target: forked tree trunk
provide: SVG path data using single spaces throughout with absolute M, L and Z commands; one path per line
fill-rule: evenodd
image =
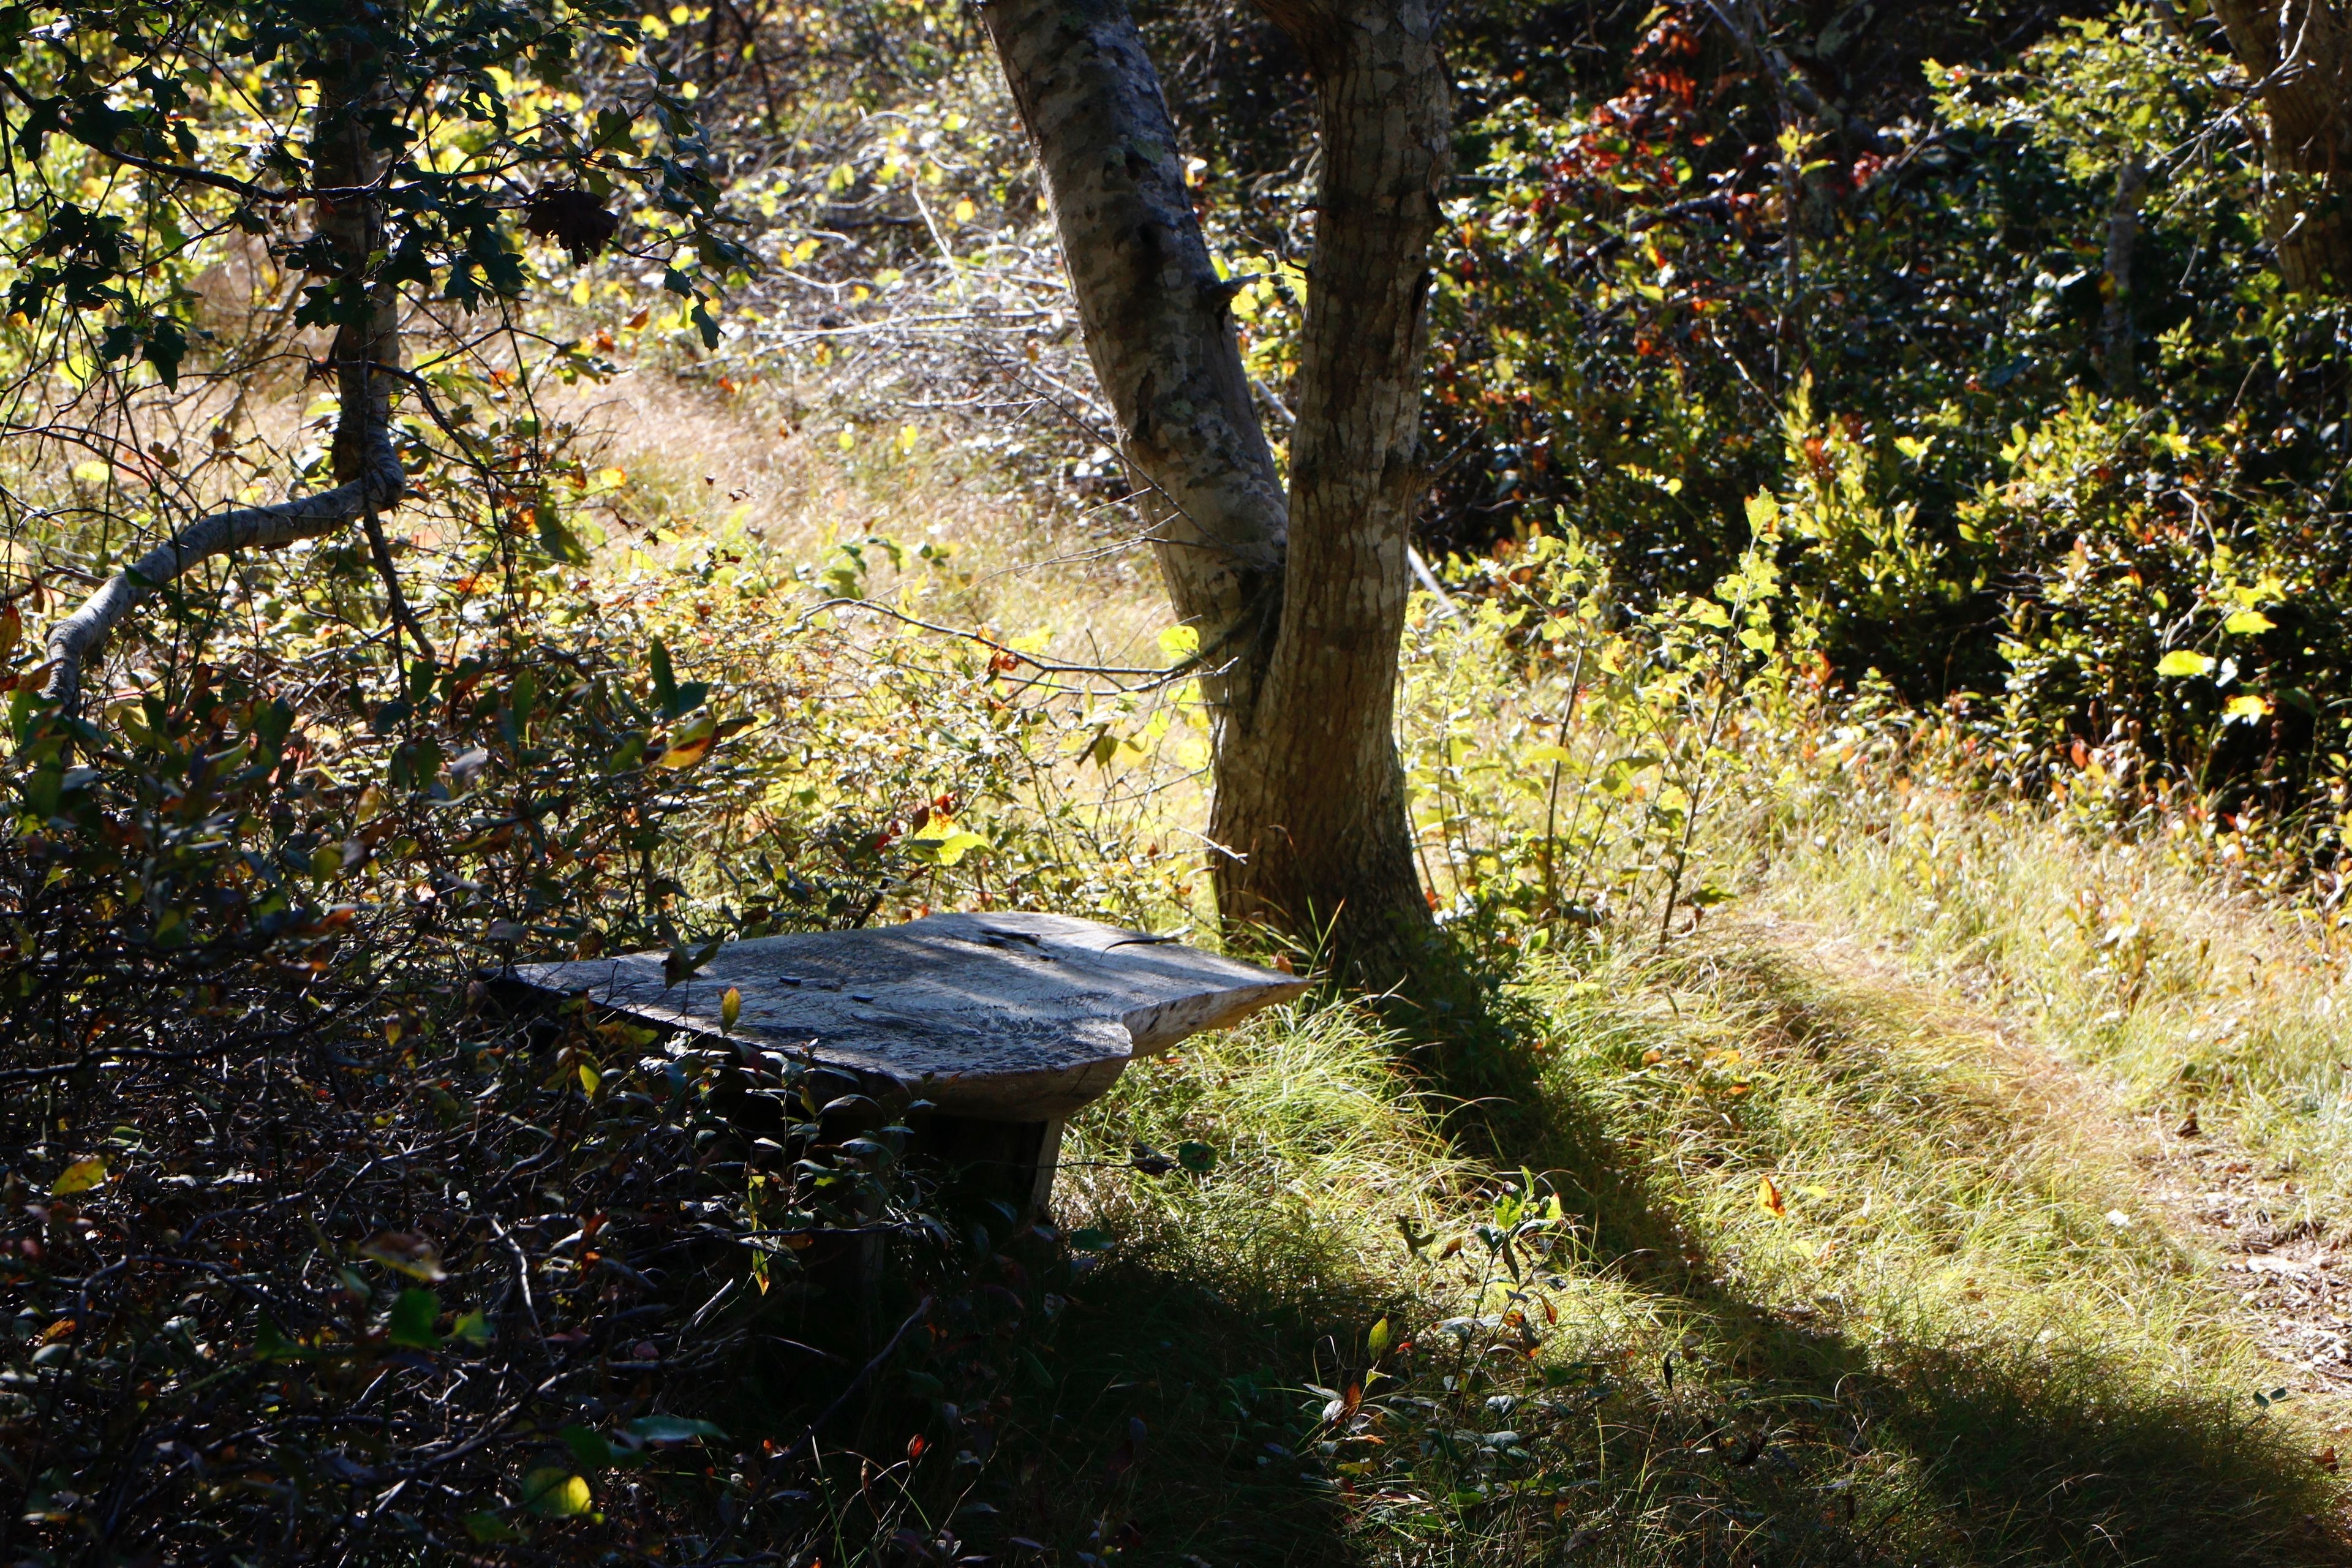
M 2338 296 L 2352 294 L 2352 5 L 2346 0 L 2217 0 L 2215 8 L 2239 61 L 2259 85 L 2265 112 L 2265 222 L 2282 279 L 2292 290 Z
M 1261 0 L 1307 59 L 1316 81 L 1325 145 L 1286 497 L 1250 399 L 1227 305 L 1185 190 L 1175 132 L 1139 34 L 1121 0 L 990 0 L 982 11 L 1042 164 L 1095 368 L 1118 416 L 1126 453 L 1164 503 L 1155 542 L 1178 616 L 1199 630 L 1217 730 L 1213 824 L 1219 908 L 1228 921 L 1261 921 L 1332 944 L 1359 971 L 1379 979 L 1400 972 L 1430 919 L 1415 867 L 1394 731 L 1399 648 L 1408 593 L 1407 542 L 1419 489 L 1419 403 L 1430 244 L 1449 160 L 1449 89 L 1432 13 L 1414 0 Z

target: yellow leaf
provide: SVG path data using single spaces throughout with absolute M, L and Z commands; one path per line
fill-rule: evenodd
M 696 765 L 709 753 L 717 737 L 717 728 L 714 717 L 706 710 L 674 734 L 667 748 L 658 760 L 658 765 L 664 769 L 681 770 Z
M 2256 634 L 2273 629 L 2276 623 L 2257 609 L 2242 609 L 2230 616 L 2225 622 L 2225 630 L 2231 634 L 2245 635 Z
M 699 740 L 668 748 L 658 760 L 658 766 L 671 770 L 683 770 L 699 763 L 711 749 L 715 737 L 706 736 Z
M 72 1163 L 60 1175 L 51 1188 L 51 1196 L 66 1196 L 91 1190 L 102 1184 L 109 1177 L 108 1162 L 102 1157 L 87 1157 Z
M 1171 660 L 1180 661 L 1192 658 L 1198 653 L 1201 639 L 1198 629 L 1191 626 L 1175 626 L 1164 629 L 1158 634 L 1158 643 L 1163 654 Z
M 2189 650 L 2178 649 L 2165 655 L 2156 667 L 2156 672 L 2159 677 L 2177 678 L 2201 676 L 2212 668 L 2214 660 L 2207 656 Z
M 992 844 L 983 836 L 958 826 L 950 816 L 943 814 L 934 814 L 926 826 L 905 840 L 908 853 L 930 863 L 944 867 L 955 866 L 967 853 L 976 850 L 985 851 L 992 849 Z
M 1383 1316 L 1370 1331 L 1367 1342 L 1369 1352 L 1375 1358 L 1384 1352 L 1391 1342 L 1391 1331 L 1389 1320 Z
M 2225 721 L 2252 722 L 2264 717 L 2273 710 L 2266 699 L 2252 694 L 2244 694 L 2231 700 L 2224 709 Z
M 546 1517 L 565 1518 L 585 1514 L 593 1507 L 593 1495 L 586 1479 L 558 1468 L 532 1470 L 524 1479 L 525 1500 L 530 1511 Z
M 970 224 L 977 215 L 977 207 L 968 197 L 959 201 L 953 210 L 954 218 L 959 223 Z
M 1780 1190 L 1769 1173 L 1759 1176 L 1757 1198 L 1759 1206 L 1776 1217 L 1785 1217 L 1787 1213 L 1785 1200 Z
M 593 1096 L 601 1083 L 601 1076 L 597 1069 L 583 1062 L 577 1066 L 577 1076 L 584 1093 Z
M 739 988 L 730 986 L 723 994 L 721 1001 L 721 1020 L 723 1031 L 731 1032 L 739 1018 L 741 1005 L 741 995 Z

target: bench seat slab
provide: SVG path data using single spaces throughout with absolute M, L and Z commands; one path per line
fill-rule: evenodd
M 901 1087 L 952 1116 L 1042 1123 L 1065 1117 L 1108 1091 L 1133 1056 L 1156 1054 L 1193 1032 L 1228 1026 L 1261 1007 L 1301 994 L 1307 984 L 1290 975 L 1107 924 L 1070 917 L 1025 913 L 946 913 L 891 927 L 755 939 L 730 943 L 687 980 L 667 984 L 664 952 L 517 966 L 517 976 L 535 989 L 577 995 L 650 1023 L 721 1036 Z M 740 1007 L 731 1032 L 722 1027 L 723 995 L 737 990 Z

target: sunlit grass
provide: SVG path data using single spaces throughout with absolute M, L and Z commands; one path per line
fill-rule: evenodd
M 1644 1563 L 1759 1561 L 1963 1562 L 2319 1562 L 2336 1548 L 2303 1518 L 2330 1510 L 2332 1486 L 2294 1414 L 2257 1405 L 2265 1370 L 2189 1256 L 2135 1197 L 2129 1160 L 2084 1093 L 1933 994 L 1836 971 L 1772 941 L 1744 933 L 1697 942 L 1665 959 L 1608 946 L 1529 975 L 1531 1096 L 1507 1125 L 1569 1218 L 1542 1256 L 1519 1252 L 1538 1350 L 1456 1356 L 1438 1322 L 1507 1311 L 1507 1267 L 1479 1236 L 1513 1173 L 1474 1165 L 1441 1144 L 1426 1077 L 1400 1070 L 1397 1043 L 1351 1008 L 1283 1013 L 1136 1070 L 1084 1126 L 1085 1159 L 1118 1161 L 1129 1142 L 1211 1141 L 1224 1157 L 1208 1179 L 1141 1177 L 1108 1163 L 1072 1173 L 1063 1216 L 1115 1237 L 1108 1276 L 1204 1286 L 1222 1310 L 1262 1328 L 1294 1421 L 1319 1420 L 1322 1394 L 1378 1367 L 1396 1379 L 1362 1383 L 1377 1447 L 1318 1426 L 1330 1449 L 1297 1495 L 1321 1500 L 1334 1481 L 1355 1497 L 1318 1552 L 1401 1563 L 1548 1561 L 1577 1539 L 1581 1560 Z M 1375 1359 L 1368 1339 L 1381 1318 L 1423 1349 Z M 1517 1441 L 1497 1458 L 1474 1439 L 1507 1429 Z M 1160 1356 L 1190 1355 L 1180 1333 Z M 1408 1248 L 1399 1215 L 1426 1244 Z
M 1100 1245 L 1007 1426 L 1034 1520 L 1066 1542 L 1126 1539 L 1136 1562 L 1237 1563 L 2337 1562 L 2339 1497 L 2305 1407 L 2255 1403 L 2277 1377 L 2246 1338 L 2209 1258 L 2170 1233 L 2137 1173 L 2132 1111 L 2197 1104 L 2328 1193 L 2341 1170 L 2327 974 L 2281 920 L 2217 894 L 2156 852 L 2101 851 L 2071 826 L 1973 792 L 1874 783 L 1820 743 L 1825 715 L 1794 712 L 1748 724 L 1739 784 L 1701 825 L 1696 869 L 1738 895 L 1659 952 L 1654 912 L 1502 963 L 1515 978 L 1486 1015 L 1451 1029 L 1347 1003 L 1286 1010 L 1140 1064 L 1072 1130 L 1057 1217 Z M 1424 724 L 1529 711 L 1512 660 L 1464 627 L 1412 639 Z M 1160 611 L 1149 581 L 1087 584 L 1106 626 L 1152 625 Z M 1215 1148 L 1213 1173 L 1147 1176 L 1127 1167 L 1130 1146 Z M 992 534 L 960 558 L 980 581 L 1079 594 L 1051 564 L 995 579 Z M 1179 834 L 1199 799 L 1174 793 L 1139 803 L 1129 837 Z M 1527 831 L 1538 792 L 1516 788 L 1486 844 Z M 1134 1421 L 1152 1432 L 1150 1464 L 1105 1470 Z M 854 475 L 802 491 L 818 516 L 867 482 Z M 1490 1244 L 1557 1194 L 1562 1218 Z M 830 549 L 837 518 L 772 545 Z M 919 488 L 855 526 L 920 514 Z M 1578 733 L 1571 752 L 1605 760 L 1619 736 Z
M 2352 1016 L 2341 947 L 2315 917 L 2226 890 L 2185 863 L 2172 837 L 2101 843 L 2063 815 L 1925 783 L 1900 793 L 1815 792 L 1762 885 L 1772 904 L 1852 933 L 1910 972 L 1979 998 L 1986 1011 L 2012 1018 L 2044 1046 L 2101 1076 L 2134 1110 L 2200 1120 L 2231 1131 L 2301 1186 L 2315 1215 L 2337 1207 L 2352 1190 L 2352 1110 L 2347 1110 L 2344 1046 Z

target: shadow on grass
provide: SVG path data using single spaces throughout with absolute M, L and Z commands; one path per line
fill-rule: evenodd
M 932 1310 L 791 1481 L 803 1499 L 788 1562 L 888 1568 L 975 1560 L 1003 1564 L 1118 1563 L 1123 1568 L 1340 1567 L 1360 1563 L 1339 1498 L 1300 1454 L 1311 1425 L 1302 1384 L 1314 1379 L 1319 1330 L 1300 1307 L 1276 1300 L 1240 1303 L 1139 1256 L 1072 1258 L 1020 1237 L 973 1275 L 934 1295 Z M 737 1364 L 711 1406 L 730 1430 L 779 1443 L 849 1384 L 857 1363 L 836 1347 L 881 1343 L 915 1303 L 907 1281 L 893 1278 L 864 1295 L 835 1289 L 804 1305 L 787 1299 L 762 1307 L 761 1349 Z
M 1645 1174 L 1646 1159 L 1593 1100 L 1535 1066 L 1543 1017 L 1516 996 L 1465 1006 L 1463 997 L 1497 994 L 1471 972 L 1445 994 L 1448 1007 L 1399 1021 L 1428 1041 L 1418 1054 L 1434 1093 L 1455 1104 L 1454 1133 L 1499 1167 L 1545 1172 L 1588 1226 L 1590 1265 L 1643 1291 L 1718 1349 L 1711 1366 L 1656 1367 L 1603 1408 L 1614 1488 L 1591 1550 L 1622 1563 L 2106 1563 L 2317 1565 L 2352 1562 L 2340 1490 L 2284 1424 L 2209 1391 L 2165 1385 L 2100 1349 L 2057 1356 L 2034 1344 L 1935 1342 L 1931 1331 L 1857 1339 L 1744 1296 Z M 1778 978 L 1769 968 L 1748 978 L 1769 992 Z
M 1336 1564 L 1356 1562 L 1338 1498 L 1304 1471 L 1299 1453 L 1307 1427 L 1300 1385 L 1315 1378 L 1317 1328 L 1290 1310 L 1247 1311 L 1214 1292 L 1139 1260 L 1108 1262 L 1079 1282 L 1050 1346 L 1051 1385 L 1033 1387 L 1014 1404 L 1007 1435 L 1019 1468 L 1006 1512 L 1035 1538 L 1087 1543 L 1098 1519 L 1121 1563 Z

